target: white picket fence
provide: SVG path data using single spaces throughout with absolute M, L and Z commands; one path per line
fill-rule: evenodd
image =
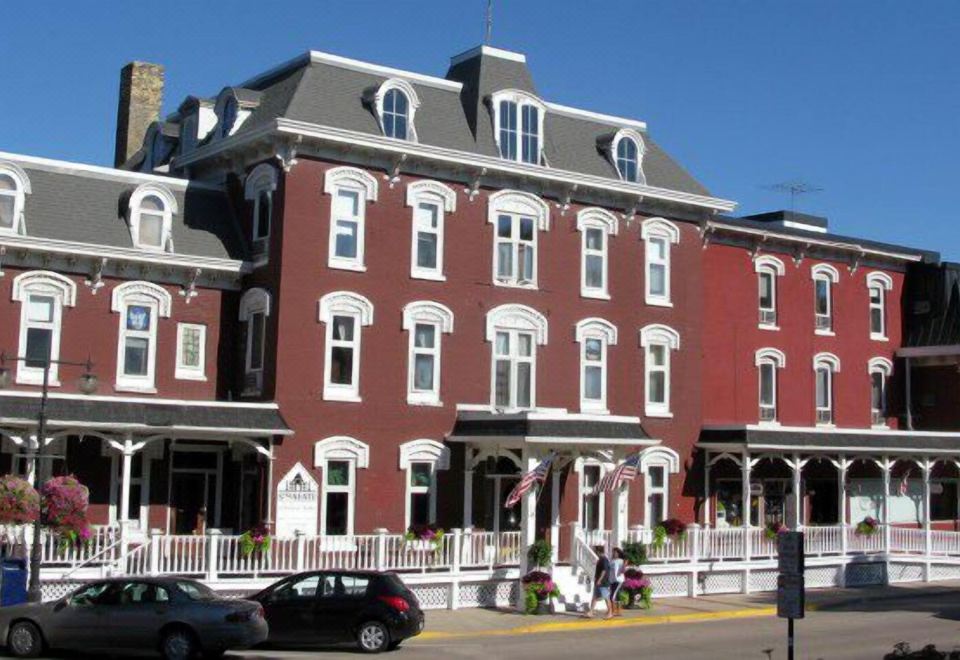
M 41 529 L 41 561 L 45 566 L 74 567 L 94 560 L 104 563 L 117 561 L 120 557 L 120 531 L 118 526 L 93 526 L 90 539 L 85 543 L 78 545 L 65 542 L 60 536 L 45 528 Z M 29 556 L 29 549 L 33 541 L 33 525 L 0 525 L 0 548 L 5 555 L 14 555 Z

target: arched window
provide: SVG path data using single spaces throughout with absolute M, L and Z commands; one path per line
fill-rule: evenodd
M 44 367 L 49 359 L 49 385 L 58 386 L 58 366 L 55 361 L 59 359 L 61 337 L 62 311 L 64 307 L 74 307 L 76 300 L 76 286 L 73 281 L 59 274 L 48 271 L 30 271 L 17 276 L 13 282 L 12 299 L 21 303 L 19 354 L 27 359 L 17 364 L 17 383 L 42 384 Z
M 577 217 L 577 227 L 581 234 L 581 296 L 604 299 L 610 299 L 608 280 L 609 262 L 609 237 L 618 233 L 618 220 L 614 214 L 602 208 L 588 208 L 580 211 Z
M 23 220 L 25 201 L 25 195 L 32 193 L 29 179 L 23 169 L 12 163 L 0 162 L 0 234 L 25 234 L 25 229 Z
M 811 276 L 814 282 L 815 304 L 815 332 L 819 334 L 834 335 L 833 285 L 839 282 L 839 272 L 832 265 L 820 263 L 811 268 Z
M 456 211 L 456 193 L 447 185 L 433 181 L 424 180 L 409 184 L 407 188 L 406 205 L 413 208 L 411 251 L 411 278 L 444 281 L 444 235 L 446 214 Z
M 680 231 L 676 225 L 662 218 L 649 218 L 642 223 L 641 232 L 641 237 L 645 242 L 645 281 L 645 301 L 648 305 L 672 307 L 671 296 L 671 245 L 679 243 L 680 237 Z
M 498 92 L 492 95 L 491 102 L 494 118 L 494 134 L 501 155 L 504 159 L 533 164 L 540 164 L 542 158 L 543 130 L 546 107 L 539 99 L 523 91 L 512 89 Z
M 833 425 L 835 421 L 835 374 L 840 371 L 840 361 L 838 357 L 829 353 L 818 353 L 813 360 L 813 365 L 815 376 L 815 399 L 816 421 L 817 425 Z
M 486 340 L 492 342 L 491 400 L 493 406 L 499 409 L 530 409 L 536 407 L 536 346 L 547 344 L 548 322 L 542 314 L 526 306 L 506 304 L 488 311 L 486 322 Z
M 670 406 L 671 392 L 671 351 L 680 349 L 680 335 L 673 329 L 663 324 L 650 324 L 640 330 L 640 342 L 645 351 L 644 357 L 645 383 L 645 415 L 652 417 L 672 417 Z
M 502 190 L 490 195 L 488 202 L 488 222 L 494 225 L 493 277 L 495 285 L 537 288 L 537 254 L 538 232 L 549 228 L 549 207 L 545 201 L 530 193 L 507 190 Z
M 881 272 L 871 272 L 866 276 L 869 298 L 870 339 L 882 341 L 887 341 L 886 293 L 894 288 L 892 279 L 888 274 Z
M 763 255 L 754 259 L 754 268 L 758 276 L 758 321 L 760 329 L 778 330 L 777 285 L 777 278 L 785 274 L 785 268 L 783 262 L 778 258 L 768 255 Z
M 400 445 L 399 469 L 405 472 L 406 488 L 406 502 L 405 513 L 406 527 L 436 523 L 437 479 L 437 471 L 449 469 L 450 449 L 439 442 L 428 439 L 417 439 Z
M 277 186 L 277 169 L 270 164 L 262 163 L 255 168 L 248 176 L 244 188 L 245 198 L 251 206 L 252 232 L 252 243 L 254 256 L 262 259 L 268 255 L 269 238 L 272 226 L 273 196 Z
M 645 152 L 645 144 L 642 136 L 638 131 L 631 129 L 622 129 L 614 135 L 608 146 L 610 156 L 621 179 L 627 182 L 645 184 L 645 178 L 642 166 L 643 157 Z
M 405 306 L 403 312 L 403 329 L 409 332 L 407 402 L 416 405 L 440 405 L 441 368 L 441 352 L 442 334 L 453 332 L 454 313 L 447 307 L 439 303 L 430 301 L 416 301 Z
M 378 181 L 369 173 L 361 169 L 349 167 L 334 167 L 325 172 L 324 192 L 332 197 L 329 233 L 328 266 L 332 268 L 361 271 L 365 271 L 365 220 L 367 203 L 377 201 Z
M 586 318 L 576 324 L 575 337 L 580 346 L 580 407 L 583 412 L 607 413 L 608 353 L 609 346 L 617 344 L 617 328 L 606 320 L 598 318 Z
M 166 187 L 156 184 L 142 184 L 131 195 L 129 205 L 129 217 L 131 236 L 135 247 L 157 251 L 173 252 L 172 225 L 172 216 L 178 212 L 176 197 Z
M 219 133 L 221 138 L 229 136 L 234 128 L 238 115 L 238 103 L 236 98 L 231 94 L 225 98 L 222 105 L 219 128 Z
M 876 357 L 870 360 L 868 364 L 868 374 L 870 379 L 871 395 L 871 423 L 874 427 L 887 428 L 888 403 L 887 398 L 887 384 L 893 370 L 893 364 L 888 358 Z
M 669 475 L 679 473 L 680 465 L 679 455 L 673 450 L 667 447 L 659 446 L 648 448 L 642 452 L 640 458 L 640 468 L 644 475 L 644 490 L 646 497 L 644 509 L 644 517 L 645 525 L 652 529 L 669 517 Z
M 415 113 L 420 105 L 420 99 L 414 87 L 404 79 L 392 78 L 381 84 L 376 90 L 373 100 L 374 108 L 384 136 L 400 140 L 416 141 Z
M 170 318 L 172 303 L 172 297 L 163 287 L 147 282 L 136 281 L 125 283 L 115 287 L 112 293 L 111 309 L 120 314 L 117 360 L 116 386 L 118 390 L 155 393 L 155 368 L 159 318 Z
M 319 308 L 319 320 L 326 325 L 326 351 L 323 398 L 329 400 L 360 402 L 361 327 L 372 325 L 374 308 L 371 302 L 362 295 L 346 291 L 338 291 L 327 294 L 320 299 Z
M 262 391 L 263 384 L 264 358 L 266 342 L 266 320 L 271 314 L 271 297 L 269 292 L 262 288 L 253 288 L 245 291 L 241 298 L 239 310 L 239 321 L 245 324 L 245 339 L 242 347 L 243 353 L 244 375 L 243 394 L 247 396 L 259 395 Z
M 758 369 L 758 379 L 759 421 L 764 422 L 776 422 L 778 418 L 778 370 L 786 367 L 786 357 L 782 351 L 772 348 L 765 348 L 757 351 L 755 355 L 755 364 Z
M 320 518 L 321 522 L 321 534 L 331 536 L 348 536 L 354 534 L 354 518 L 356 494 L 356 473 L 358 469 L 365 469 L 369 467 L 370 456 L 369 445 L 349 436 L 332 436 L 316 443 L 314 447 L 314 467 L 322 469 Z

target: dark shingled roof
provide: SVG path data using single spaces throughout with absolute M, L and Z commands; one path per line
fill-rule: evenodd
M 823 448 L 850 451 L 862 451 L 868 453 L 872 451 L 923 452 L 960 452 L 960 433 L 920 433 L 916 432 L 886 433 L 867 430 L 852 432 L 823 432 L 812 430 L 786 430 L 771 428 L 766 429 L 705 429 L 700 433 L 699 444 L 702 448 L 708 448 L 712 445 L 742 445 L 742 449 L 754 449 L 783 448 L 799 451 L 816 451 Z
M 75 399 L 51 398 L 47 404 L 48 424 L 57 428 L 79 423 L 101 425 L 105 428 L 118 425 L 139 425 L 149 431 L 173 427 L 190 427 L 205 431 L 216 432 L 225 429 L 251 429 L 259 434 L 288 434 L 290 430 L 276 407 L 257 407 L 224 403 L 210 403 L 203 405 L 186 405 L 160 402 L 152 403 L 80 398 Z M 1 396 L 0 401 L 0 418 L 7 423 L 35 420 L 40 398 L 24 396 Z
M 550 437 L 575 439 L 580 438 L 604 438 L 614 440 L 635 440 L 639 442 L 649 440 L 649 437 L 638 422 L 590 420 L 580 419 L 532 419 L 524 414 L 503 414 L 484 412 L 459 412 L 450 438 L 487 436 L 492 437 Z
M 126 214 L 129 195 L 142 183 L 132 178 L 115 178 L 78 169 L 70 172 L 67 164 L 60 172 L 28 162 L 10 159 L 25 170 L 31 182 L 32 194 L 26 195 L 24 213 L 26 236 L 45 238 L 123 248 L 134 248 Z M 225 193 L 198 185 L 178 186 L 169 187 L 176 200 L 179 212 L 173 215 L 172 233 L 175 254 L 230 259 L 244 259 L 245 249 Z M 157 179 L 144 177 L 143 183 Z
M 262 92 L 259 105 L 236 132 L 243 134 L 279 118 L 376 135 L 382 134 L 373 110 L 364 100 L 364 95 L 384 82 L 388 77 L 331 62 L 314 60 L 307 54 L 273 72 L 244 83 L 245 87 Z M 495 157 L 499 155 L 493 133 L 493 121 L 487 99 L 496 90 L 517 89 L 536 94 L 534 82 L 525 63 L 480 52 L 450 67 L 446 78 L 464 84 L 461 93 L 427 84 L 413 76 L 406 78 L 422 101 L 414 117 L 418 143 L 481 155 Z M 548 109 L 545 118 L 544 155 L 550 168 L 619 180 L 615 168 L 597 146 L 598 137 L 614 133 L 625 125 L 612 119 L 608 122 L 597 118 L 572 116 Z M 643 135 L 647 150 L 642 164 L 648 185 L 698 195 L 710 195 L 707 190 L 663 151 L 647 134 Z

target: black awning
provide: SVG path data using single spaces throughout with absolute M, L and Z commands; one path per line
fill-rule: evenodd
M 960 433 L 949 433 L 902 431 L 881 431 L 834 429 L 828 430 L 812 429 L 799 429 L 757 428 L 748 427 L 727 429 L 702 429 L 699 440 L 699 446 L 704 449 L 729 450 L 822 452 L 855 453 L 960 453 Z
M 652 441 L 638 421 L 614 417 L 608 420 L 572 414 L 551 416 L 535 413 L 502 414 L 490 412 L 460 411 L 458 415 L 452 432 L 447 438 L 453 441 L 480 438 L 548 438 L 573 442 L 589 439 L 596 440 L 609 440 L 614 443 L 625 444 L 632 442 L 646 444 Z
M 153 432 L 173 431 L 187 433 L 192 432 L 247 436 L 288 435 L 292 433 L 275 404 L 254 404 L 213 401 L 193 404 L 183 402 L 112 400 L 108 398 L 55 398 L 48 399 L 46 409 L 48 424 L 51 428 L 70 428 L 98 430 L 123 430 Z M 31 428 L 35 426 L 41 398 L 34 396 L 0 396 L 0 424 L 5 425 Z

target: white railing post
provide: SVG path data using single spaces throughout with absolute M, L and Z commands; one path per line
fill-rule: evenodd
M 468 565 L 472 565 L 477 561 L 473 554 L 474 548 L 474 543 L 472 537 L 472 529 L 468 527 L 462 530 L 461 545 L 461 552 L 459 560 L 461 566 L 465 563 Z
M 126 566 L 129 549 L 129 535 L 127 529 L 128 525 L 120 525 L 117 531 L 118 538 L 119 558 L 117 561 L 111 563 L 109 555 L 105 558 L 106 560 L 102 565 L 109 568 L 105 569 L 113 574 L 124 575 L 128 572 Z M 109 537 L 107 542 L 109 543 Z
M 150 533 L 149 542 L 149 572 L 151 576 L 156 576 L 160 574 L 160 569 L 161 531 L 158 529 L 152 529 Z
M 387 562 L 387 528 L 377 528 L 374 531 L 377 536 L 376 542 L 375 559 L 375 565 L 378 571 L 382 571 L 386 570 Z
M 296 553 L 295 564 L 297 572 L 301 572 L 305 570 L 306 544 L 306 535 L 300 530 L 295 531 L 296 542 Z
M 689 575 L 688 594 L 690 598 L 697 598 L 697 586 L 699 582 L 699 572 L 696 566 L 699 560 L 699 550 L 701 529 L 699 525 L 695 522 L 687 525 L 687 540 L 689 551 L 689 559 L 691 566 L 691 571 Z
M 462 531 L 458 528 L 451 529 L 452 537 L 452 546 L 451 569 L 454 574 L 459 573 L 461 567 Z
M 218 560 L 219 556 L 218 549 L 218 538 L 221 534 L 220 530 L 212 529 L 206 530 L 207 550 L 207 557 L 206 576 L 205 578 L 207 582 L 215 582 L 218 578 Z

